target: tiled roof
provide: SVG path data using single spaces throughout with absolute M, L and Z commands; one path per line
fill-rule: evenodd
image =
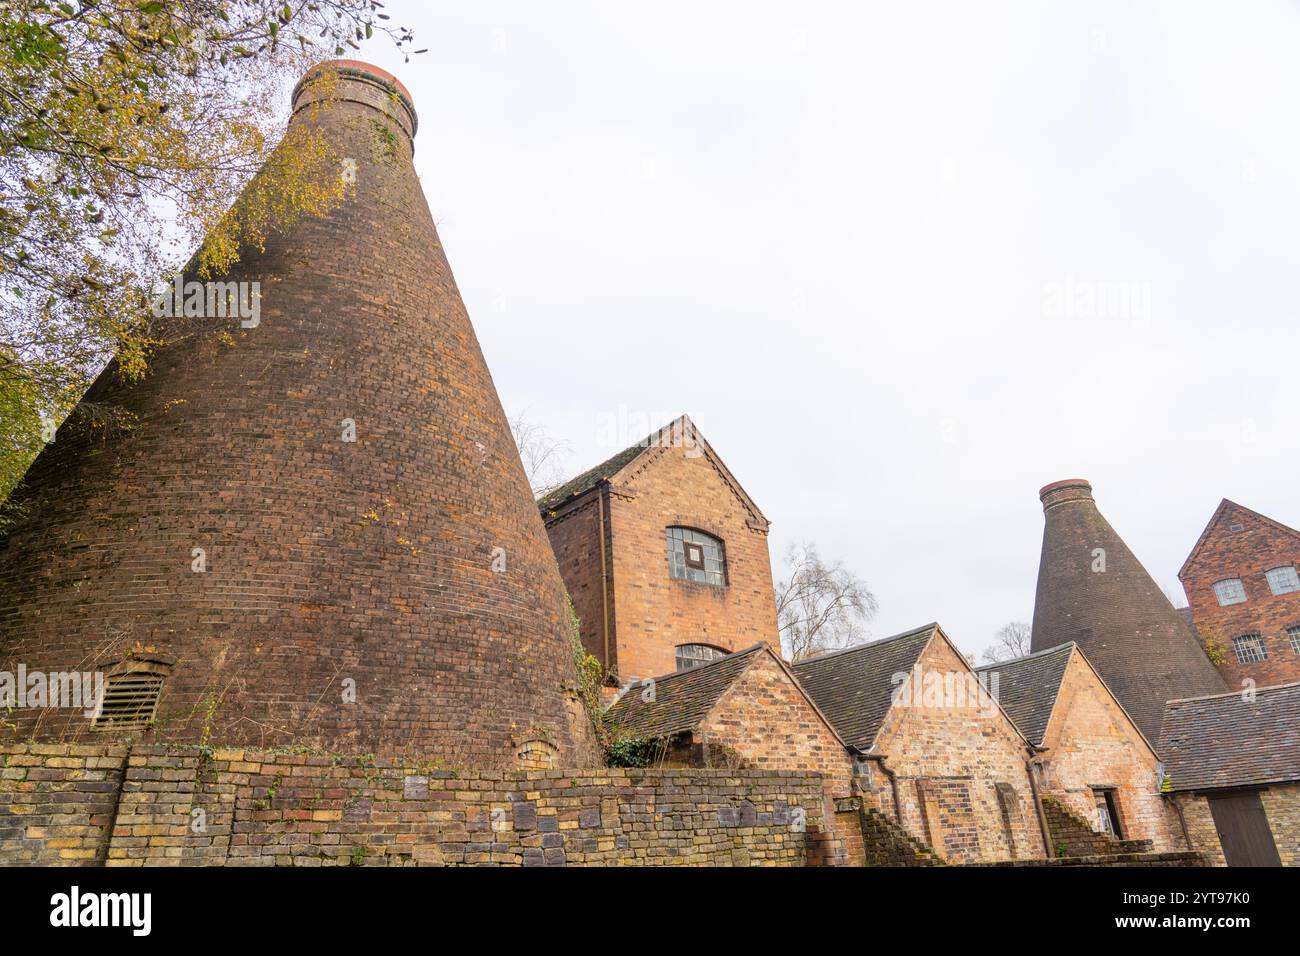
M 892 704 L 895 685 L 892 680 L 894 674 L 910 671 L 939 626 L 933 623 L 917 629 L 867 644 L 830 653 L 796 663 L 793 669 L 801 684 L 847 744 L 864 752 L 870 748 Z
M 538 500 L 538 508 L 544 512 L 552 510 L 567 501 L 586 493 L 615 474 L 645 451 L 660 432 L 657 431 L 639 442 L 623 450 L 596 466 L 564 483 Z
M 767 651 L 767 645 L 761 643 L 714 660 L 705 665 L 654 678 L 653 700 L 645 700 L 644 683 L 631 684 L 609 708 L 608 717 L 622 731 L 632 736 L 658 738 L 690 731 L 696 728 L 722 696 L 753 662 L 756 655 Z
M 1192 610 L 1189 605 L 1188 607 L 1176 608 L 1177 612 L 1192 633 L 1199 638 L 1199 632 L 1195 626 Z
M 1166 772 L 1175 791 L 1200 790 L 1300 780 L 1300 682 L 1255 690 L 1253 702 L 1242 692 L 1170 701 L 1166 705 L 1159 751 L 1166 764 Z
M 1037 746 L 1042 745 L 1068 663 L 1076 645 L 1072 642 L 1015 659 L 986 665 L 976 668 L 976 673 L 982 676 L 997 672 L 997 698 L 1002 707 L 1024 736 Z M 994 689 L 990 679 L 988 687 L 991 693 Z

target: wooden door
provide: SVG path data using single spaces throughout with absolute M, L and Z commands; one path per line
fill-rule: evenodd
M 1250 866 L 1261 867 L 1282 866 L 1258 791 L 1248 791 L 1241 793 L 1210 795 L 1208 801 L 1225 857 L 1228 866 Z

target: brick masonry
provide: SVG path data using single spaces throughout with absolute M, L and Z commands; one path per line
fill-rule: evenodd
M 704 643 L 732 652 L 761 641 L 778 642 L 766 519 L 733 488 L 711 455 L 691 441 L 648 448 L 612 481 L 547 516 L 547 531 L 580 619 L 584 643 L 590 653 L 604 660 L 603 616 L 609 613 L 609 669 L 620 682 L 669 673 L 676 669 L 675 648 L 684 643 Z M 724 541 L 728 585 L 720 587 L 670 578 L 665 529 L 685 525 Z M 605 509 L 607 591 L 602 598 L 600 556 L 601 507 Z
M 855 794 L 853 761 L 841 740 L 800 689 L 795 678 L 769 653 L 758 653 L 751 664 L 714 705 L 696 728 L 666 754 L 667 764 L 688 767 L 741 768 L 748 770 L 777 770 L 817 774 L 824 784 L 823 816 L 839 845 L 826 851 L 830 856 L 844 850 L 847 862 L 862 863 L 859 823 L 855 812 L 843 817 L 836 811 L 836 803 Z
M 321 128 L 338 157 L 356 160 L 355 189 L 338 208 L 269 238 L 264 253 L 249 252 L 226 279 L 262 283 L 261 325 L 242 329 L 238 320 L 164 320 L 149 377 L 130 386 L 109 366 L 85 398 L 133 413 L 134 428 L 105 436 L 74 415 L 36 460 L 13 500 L 32 509 L 31 517 L 0 543 L 0 670 L 91 670 L 121 666 L 145 653 L 161 660 L 168 671 L 150 740 L 186 742 L 207 737 L 263 747 L 308 744 L 359 751 L 432 753 L 481 766 L 515 766 L 532 739 L 554 748 L 556 765 L 598 765 L 589 726 L 572 692 L 576 680 L 562 584 L 501 406 L 411 162 L 414 112 L 383 80 L 358 72 L 340 77 L 333 100 L 297 112 L 294 121 Z M 86 739 L 90 724 L 77 713 L 14 711 L 15 739 Z M 307 84 L 297 105 L 319 97 L 320 86 Z M 194 571 L 194 548 L 205 551 L 205 570 Z M 355 441 L 345 441 L 345 418 L 355 422 Z
M 823 784 L 816 774 L 769 770 L 697 770 L 461 771 L 410 761 L 354 756 L 140 745 L 130 748 L 0 744 L 0 861 L 46 864 L 131 866 L 202 865 L 290 866 L 799 865 L 822 862 Z
M 1186 592 L 1196 632 L 1206 645 L 1230 689 L 1238 689 L 1247 678 L 1260 687 L 1300 681 L 1300 654 L 1291 644 L 1287 628 L 1300 628 L 1300 591 L 1274 596 L 1265 575 L 1267 571 L 1283 566 L 1300 564 L 1300 533 L 1232 502 L 1223 501 L 1178 576 Z M 1240 663 L 1232 647 L 1232 637 L 1258 633 L 1266 647 L 1267 661 Z M 1215 582 L 1240 577 L 1248 599 L 1244 603 L 1220 606 L 1213 590 Z
M 1043 858 L 1046 854 L 1029 775 L 1027 744 L 1001 710 L 989 708 L 974 700 L 963 704 L 955 700 L 946 706 L 893 705 L 879 732 L 873 752 L 883 755 L 864 783 L 864 804 L 901 823 L 910 836 L 934 851 L 945 862 L 972 862 Z M 924 672 L 967 675 L 972 671 L 947 641 L 935 636 L 917 661 Z M 895 813 L 894 794 L 898 793 L 899 815 Z
M 1300 866 L 1300 784 L 1278 784 L 1261 790 L 1260 798 L 1282 866 Z M 1225 866 L 1226 862 L 1216 826 L 1206 796 L 1196 793 L 1179 793 L 1174 796 L 1185 823 L 1192 848 L 1201 854 L 1209 865 Z
M 1048 750 L 1036 759 L 1043 769 L 1040 779 L 1042 795 L 1053 797 L 1084 820 L 1093 821 L 1097 815 L 1094 788 L 1113 788 L 1121 820 L 1121 829 L 1126 839 L 1149 840 L 1157 852 L 1186 850 L 1180 830 L 1158 788 L 1157 773 L 1158 758 L 1077 650 L 1068 661 L 1043 743 Z

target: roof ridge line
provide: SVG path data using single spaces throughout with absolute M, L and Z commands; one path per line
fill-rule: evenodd
M 923 632 L 940 628 L 938 622 L 931 622 L 919 627 L 884 638 L 830 651 L 799 661 L 793 662 L 791 666 L 796 667 L 829 659 L 841 655 L 877 646 L 896 640 L 918 635 Z
M 1056 646 L 1027 654 L 1019 657 L 1001 661 L 996 661 L 973 668 L 976 672 L 1001 665 L 1013 664 L 1058 652 L 1065 648 L 1077 648 L 1077 641 L 1068 641 Z
M 1166 701 L 1166 707 L 1170 704 L 1241 696 L 1246 690 L 1236 690 L 1218 694 L 1181 698 L 1172 698 Z M 1281 690 L 1300 686 L 1300 680 L 1286 683 L 1255 688 L 1250 692 L 1257 696 L 1261 693 L 1266 691 Z

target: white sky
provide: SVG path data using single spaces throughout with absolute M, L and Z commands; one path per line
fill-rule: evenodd
M 412 92 L 420 119 L 415 163 L 507 411 L 521 410 L 573 445 L 567 472 L 583 470 L 681 412 L 689 413 L 771 520 L 774 565 L 790 540 L 808 538 L 866 578 L 883 605 L 870 630 L 879 637 L 937 619 L 964 650 L 979 651 L 1003 622 L 1031 616 L 1043 520 L 1036 489 L 1060 477 L 1090 478 L 1101 508 L 1161 584 L 1181 596 L 1175 573 L 1222 496 L 1298 526 L 1296 426 L 1300 225 L 1300 12 L 1289 2 L 768 3 L 704 1 L 394 2 L 387 10 L 430 50 L 404 65 L 376 40 L 357 55 L 395 70 Z

